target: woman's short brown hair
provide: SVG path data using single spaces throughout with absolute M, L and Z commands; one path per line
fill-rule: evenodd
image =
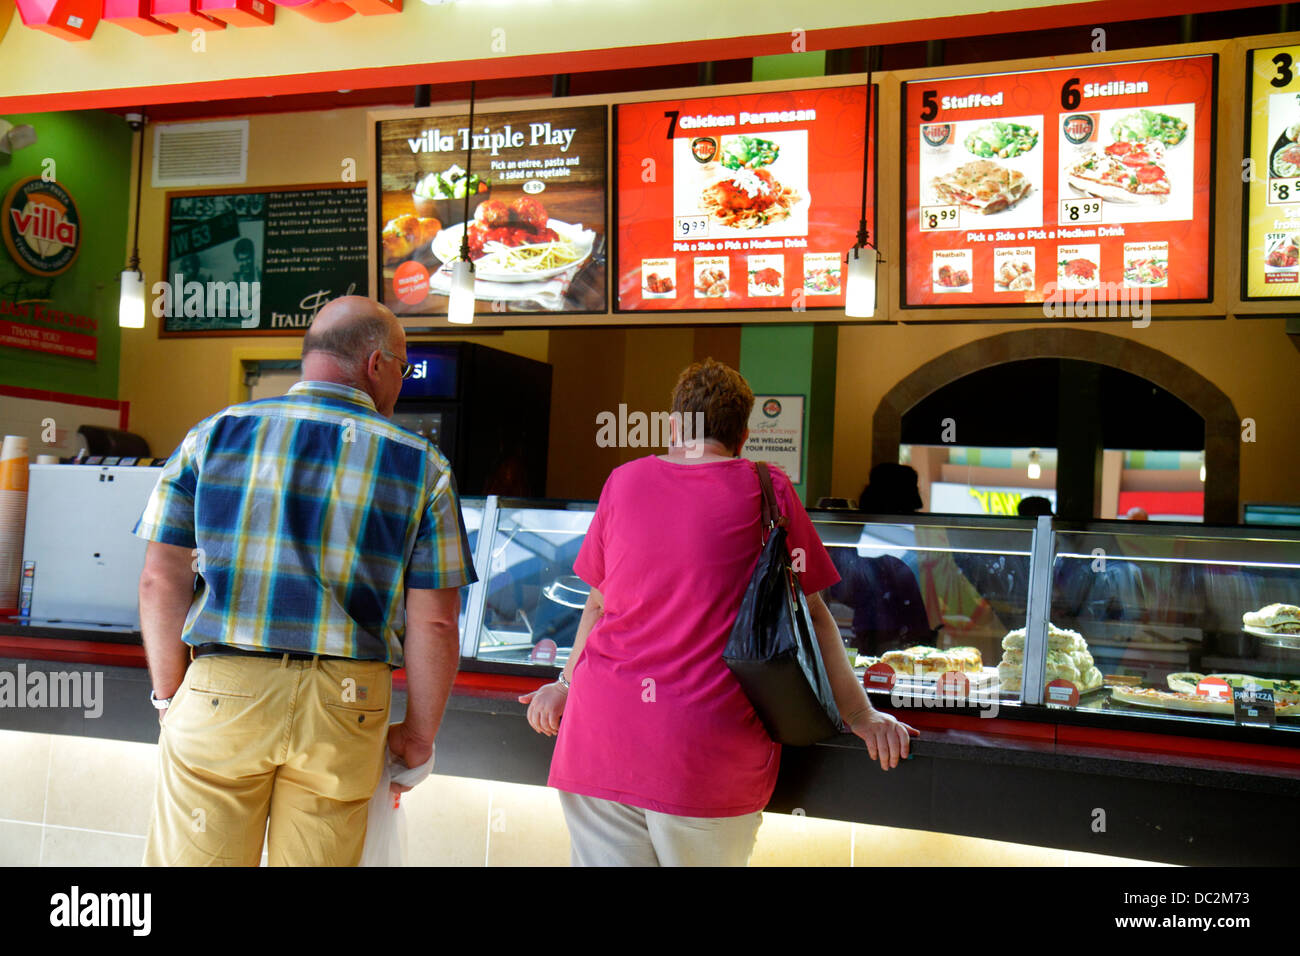
M 688 433 L 687 437 L 698 441 L 701 437 L 719 442 L 733 451 L 738 450 L 742 435 L 747 427 L 754 400 L 753 392 L 743 377 L 735 369 L 709 358 L 704 361 L 691 364 L 680 375 L 672 393 L 671 411 L 681 413 L 683 419 L 691 415 L 691 427 L 696 420 L 693 415 L 703 413 L 704 436 Z

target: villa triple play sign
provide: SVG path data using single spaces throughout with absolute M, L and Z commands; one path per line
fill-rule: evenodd
M 182 31 L 221 30 L 228 26 L 249 27 L 274 25 L 277 7 L 284 7 L 318 22 L 330 23 L 345 19 L 356 13 L 364 15 L 396 14 L 403 10 L 403 0 L 15 0 L 23 25 L 72 41 L 90 40 L 101 20 L 116 24 L 141 35 L 164 36 Z

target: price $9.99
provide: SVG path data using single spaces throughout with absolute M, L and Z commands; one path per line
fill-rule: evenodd
M 690 239 L 703 238 L 708 235 L 708 216 L 703 216 L 675 217 L 674 236 L 679 239 Z

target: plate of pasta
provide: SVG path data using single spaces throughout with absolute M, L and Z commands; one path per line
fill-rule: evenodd
M 525 197 L 507 206 L 500 200 L 488 200 L 480 205 L 468 227 L 469 252 L 478 280 L 501 282 L 526 282 L 553 278 L 583 263 L 591 256 L 596 237 L 595 232 L 583 226 L 549 218 L 544 207 L 535 198 Z M 450 263 L 459 257 L 466 224 L 461 223 L 440 231 L 432 242 L 432 252 L 441 262 Z

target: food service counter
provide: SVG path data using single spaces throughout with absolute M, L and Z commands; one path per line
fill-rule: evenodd
M 809 748 L 787 748 L 770 810 L 814 817 L 933 831 L 1147 860 L 1189 864 L 1283 864 L 1300 834 L 1293 803 L 1300 792 L 1300 739 L 1287 708 L 1292 687 L 1290 638 L 1241 619 L 1300 594 L 1300 535 L 1285 531 L 1109 522 L 1075 526 L 1058 522 L 935 516 L 873 517 L 818 511 L 812 516 L 844 579 L 826 594 L 850 654 L 868 679 L 901 650 L 918 647 L 913 673 L 895 672 L 895 686 L 873 690 L 873 701 L 921 729 L 909 762 L 884 774 L 856 738 L 844 735 Z M 480 580 L 462 594 L 462 667 L 438 741 L 439 773 L 544 786 L 553 742 L 529 729 L 517 696 L 552 678 L 568 652 L 586 591 L 571 571 L 593 504 L 467 498 L 464 511 Z M 154 741 L 156 729 L 138 635 L 12 625 L 0 626 L 0 669 L 94 664 L 105 669 L 108 704 L 99 721 L 65 711 L 0 710 L 0 728 Z M 923 671 L 937 659 L 942 667 L 965 670 L 965 697 L 943 696 Z M 1193 710 L 1142 704 L 1115 689 L 1149 689 Z M 1251 691 L 1274 690 L 1273 711 L 1241 698 L 1244 677 Z M 1222 696 L 1197 701 L 1197 685 L 1220 674 Z M 978 667 L 950 651 L 957 646 L 978 651 Z

